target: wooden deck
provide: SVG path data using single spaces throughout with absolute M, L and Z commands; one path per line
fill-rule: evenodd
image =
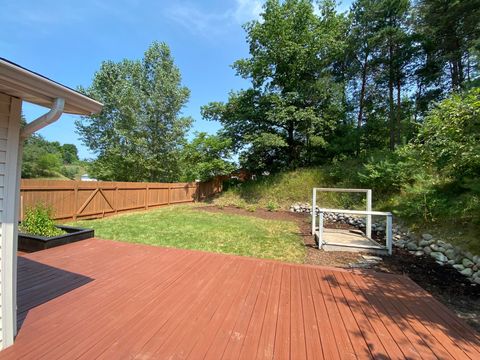
M 442 305 L 408 279 L 401 276 L 363 273 L 206 253 L 137 245 L 92 239 L 22 256 L 19 261 L 18 299 L 20 328 L 15 345 L 0 353 L 0 359 L 270 359 L 398 359 L 480 359 L 480 337 Z

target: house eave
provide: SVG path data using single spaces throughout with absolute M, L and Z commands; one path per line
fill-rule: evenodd
M 55 99 L 62 98 L 65 100 L 64 113 L 83 115 L 89 115 L 98 113 L 102 110 L 103 104 L 84 95 L 74 90 L 2 58 L 0 58 L 0 92 L 42 106 L 50 108 Z

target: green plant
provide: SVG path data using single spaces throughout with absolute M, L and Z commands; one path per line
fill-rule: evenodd
M 25 216 L 20 226 L 20 231 L 24 233 L 41 236 L 51 237 L 61 235 L 65 233 L 64 231 L 56 227 L 52 218 L 52 209 L 49 207 L 41 203 L 39 203 L 32 207 L 27 208 L 25 212 Z
M 266 206 L 267 210 L 273 212 L 277 211 L 279 209 L 279 205 L 275 202 L 273 201 L 269 201 Z

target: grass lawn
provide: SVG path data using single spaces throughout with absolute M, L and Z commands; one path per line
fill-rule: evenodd
M 77 221 L 68 225 L 94 228 L 96 237 L 127 242 L 207 251 L 302 263 L 305 257 L 305 251 L 302 240 L 298 234 L 299 228 L 294 222 L 266 220 L 248 216 L 213 213 L 196 210 L 194 206 L 180 205 L 142 212 L 124 214 L 102 219 Z

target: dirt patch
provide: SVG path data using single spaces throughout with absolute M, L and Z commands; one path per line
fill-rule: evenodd
M 434 259 L 429 256 L 416 257 L 405 250 L 395 248 L 392 256 L 383 258 L 383 262 L 373 267 L 375 271 L 406 275 L 444 304 L 446 305 L 480 333 L 480 286 L 471 284 L 467 279 L 450 266 L 442 266 L 436 263 Z M 283 211 L 272 212 L 262 209 L 257 209 L 253 212 L 234 207 L 226 207 L 206 206 L 195 208 L 196 210 L 250 216 L 270 220 L 276 220 L 293 221 L 297 223 L 307 252 L 305 263 L 316 265 L 339 267 L 349 267 L 362 259 L 360 253 L 340 252 L 327 252 L 318 250 L 311 234 L 310 216 L 306 214 Z M 351 226 L 344 224 L 326 224 L 326 228 L 352 228 Z

